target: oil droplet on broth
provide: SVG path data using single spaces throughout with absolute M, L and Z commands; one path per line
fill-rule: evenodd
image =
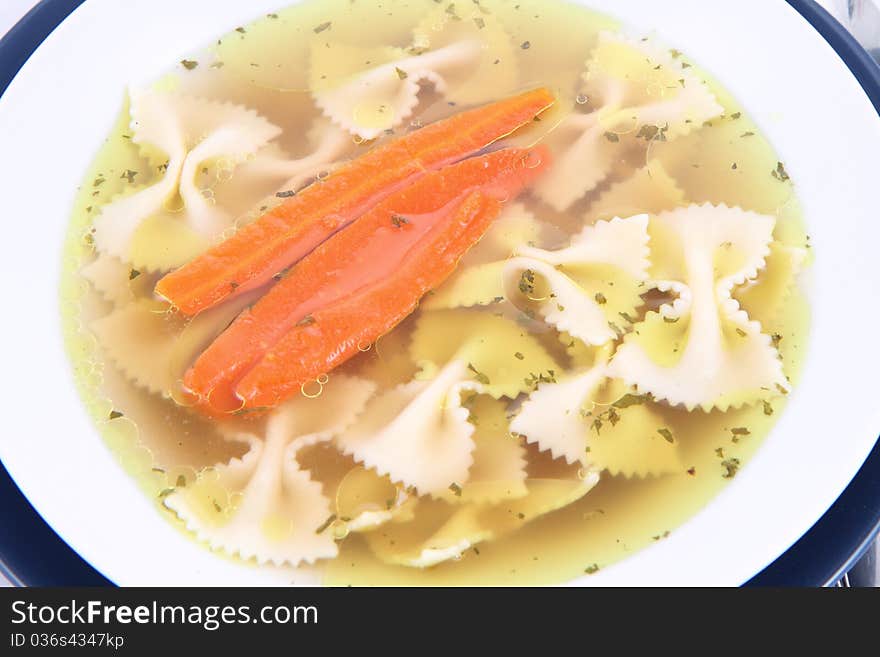
M 311 399 L 319 397 L 323 391 L 323 385 L 319 380 L 309 382 L 301 384 L 301 394 L 305 397 Z

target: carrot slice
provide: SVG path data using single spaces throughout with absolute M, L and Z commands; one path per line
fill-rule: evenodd
M 279 399 L 357 353 L 358 342 L 365 345 L 386 332 L 409 314 L 423 294 L 443 281 L 469 247 L 480 238 L 504 201 L 516 195 L 549 161 L 548 153 L 542 148 L 530 150 L 507 149 L 463 161 L 427 175 L 387 199 L 348 228 L 333 236 L 300 262 L 252 308 L 246 311 L 201 355 L 184 379 L 187 388 L 200 398 L 206 411 L 213 414 L 266 405 L 266 396 Z M 289 358 L 287 344 L 303 332 L 311 343 L 318 328 L 321 338 L 308 363 Z M 251 378 L 254 388 L 243 401 L 238 385 L 248 379 L 251 368 L 263 368 Z M 273 361 L 284 369 L 269 386 L 262 379 Z M 379 295 L 374 307 L 359 309 L 362 299 Z
M 425 173 L 470 156 L 525 124 L 553 104 L 555 98 L 546 88 L 539 89 L 461 113 L 423 128 L 377 148 L 343 166 L 322 182 L 316 182 L 186 265 L 162 278 L 156 286 L 156 293 L 170 302 L 186 315 L 193 315 L 231 297 L 259 287 L 312 251 L 315 247 L 387 197 Z

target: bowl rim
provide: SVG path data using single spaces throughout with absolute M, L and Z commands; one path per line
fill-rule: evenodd
M 799 540 L 767 567 L 748 581 L 746 585 L 798 585 L 825 586 L 833 584 L 857 562 L 880 532 L 880 439 L 844 491 L 824 514 Z M 0 460 L 0 499 L 4 500 L 0 524 L 16 528 L 16 533 L 4 532 L 0 537 L 0 572 L 16 585 L 109 585 L 113 584 L 68 546 L 41 517 L 12 479 Z M 0 97 L 23 65 L 42 43 L 84 0 L 42 0 L 0 40 Z M 786 0 L 824 39 L 853 74 L 880 115 L 880 68 L 842 25 L 813 0 Z

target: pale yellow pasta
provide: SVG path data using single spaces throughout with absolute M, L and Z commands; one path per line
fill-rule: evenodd
M 507 297 L 523 308 L 534 307 L 546 322 L 588 344 L 598 346 L 616 338 L 621 329 L 629 326 L 641 301 L 640 296 L 648 271 L 648 251 L 647 214 L 626 219 L 618 219 L 586 226 L 581 233 L 575 236 L 567 248 L 551 251 L 524 246 L 517 249 L 517 256 L 506 263 L 504 270 L 504 283 Z
M 449 6 L 438 8 L 416 27 L 411 45 L 405 48 L 388 46 L 365 47 L 330 41 L 315 40 L 311 46 L 309 81 L 316 105 L 338 126 L 363 139 L 373 139 L 398 126 L 411 117 L 418 104 L 421 85 L 428 84 L 451 102 L 471 103 L 508 92 L 516 86 L 516 71 L 508 66 L 501 74 L 492 63 L 502 55 L 507 59 L 512 50 L 508 36 L 491 16 L 478 15 L 480 25 L 447 10 Z M 461 11 L 480 11 L 462 6 Z
M 565 210 L 609 176 L 616 155 L 625 147 L 640 144 L 644 149 L 654 139 L 671 140 L 702 126 L 704 122 L 723 114 L 723 109 L 701 79 L 666 50 L 649 39 L 630 38 L 619 33 L 603 32 L 590 58 L 583 76 L 583 96 L 590 111 L 574 111 L 549 135 L 549 142 L 557 152 L 555 167 L 536 186 L 538 196 L 558 210 Z
M 131 90 L 132 141 L 140 146 L 151 162 L 162 168 L 158 181 L 131 194 L 118 199 L 103 208 L 95 220 L 95 242 L 99 250 L 131 262 L 132 239 L 143 221 L 172 208 L 185 213 L 181 219 L 187 229 L 198 236 L 209 240 L 218 236 L 230 225 L 231 218 L 212 203 L 197 186 L 197 178 L 204 163 L 223 158 L 235 167 L 280 134 L 280 129 L 250 110 L 235 105 L 209 101 L 176 93 L 167 93 L 151 90 Z
M 468 549 L 482 542 L 503 536 L 546 514 L 571 504 L 585 495 L 600 480 L 596 472 L 583 472 L 562 462 L 545 467 L 539 476 L 529 476 L 525 481 L 526 495 L 492 504 L 451 504 L 439 501 L 423 503 L 423 511 L 412 522 L 389 525 L 366 536 L 370 547 L 379 558 L 388 563 L 416 567 L 427 567 L 459 557 Z
M 316 399 L 302 397 L 289 401 L 274 411 L 267 424 L 265 440 L 245 435 L 238 438 L 250 444 L 250 451 L 242 457 L 203 472 L 193 484 L 174 491 L 165 498 L 165 505 L 176 512 L 190 531 L 213 548 L 262 563 L 298 565 L 336 556 L 338 549 L 329 526 L 321 527 L 331 515 L 332 503 L 323 493 L 321 485 L 297 464 L 297 452 L 308 445 L 327 440 L 353 423 L 374 388 L 369 382 L 337 376 L 325 386 L 322 395 Z
M 676 295 L 677 299 L 652 313 L 627 336 L 611 363 L 611 373 L 657 398 L 692 409 L 696 407 L 726 409 L 766 397 L 769 392 L 789 390 L 778 354 L 770 339 L 730 295 L 734 288 L 757 276 L 769 254 L 775 220 L 771 217 L 724 206 L 702 205 L 662 213 L 652 220 L 652 244 L 671 244 L 652 264 L 653 287 Z

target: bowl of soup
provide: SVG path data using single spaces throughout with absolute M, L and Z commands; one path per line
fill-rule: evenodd
M 880 423 L 869 377 L 880 356 L 873 336 L 876 226 L 871 164 L 880 144 L 880 118 L 847 66 L 792 6 L 748 1 L 724 9 L 723 27 L 710 7 L 640 1 L 320 2 L 134 2 L 86 1 L 44 42 L 0 99 L 1 169 L 8 186 L 4 397 L 10 401 L 0 456 L 21 490 L 56 532 L 91 565 L 117 584 L 533 585 L 742 584 L 784 552 L 834 503 L 872 449 Z

